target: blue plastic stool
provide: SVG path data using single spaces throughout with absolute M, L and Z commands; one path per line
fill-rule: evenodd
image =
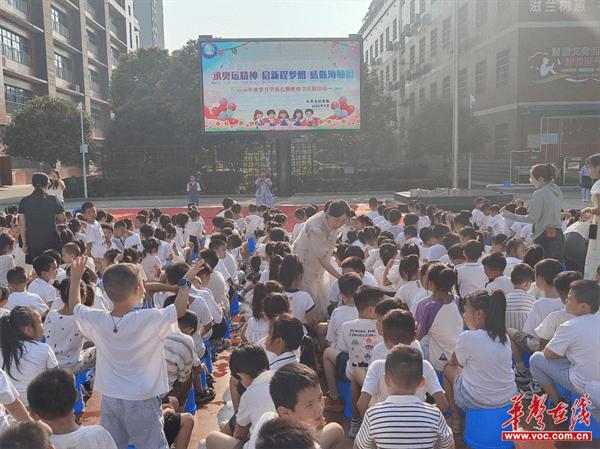
M 596 420 L 595 420 L 593 416 L 590 416 L 590 426 L 588 426 L 580 420 L 577 421 L 574 427 L 574 431 L 583 432 L 587 431 L 592 432 L 592 440 L 600 440 L 600 423 Z M 577 398 L 573 398 L 571 402 L 571 410 L 574 403 Z
M 213 369 L 212 364 L 212 346 L 211 348 L 210 340 L 204 340 L 205 348 L 205 354 L 202 360 L 205 364 L 207 368 L 208 372 L 212 373 Z
M 252 237 L 248 239 L 248 252 L 251 256 L 254 253 L 255 249 L 255 239 Z
M 530 352 L 522 352 L 522 360 L 524 364 L 525 368 L 530 369 L 530 359 L 532 355 L 532 353 Z
M 225 314 L 224 319 L 225 317 L 226 329 L 226 330 L 223 337 L 225 339 L 229 339 L 231 336 L 231 325 L 230 318 L 228 314 Z
M 573 403 L 580 396 L 575 393 L 567 389 L 558 383 L 556 381 L 554 384 L 556 389 L 559 396 L 560 397 L 571 403 Z
M 337 381 L 336 383 L 338 391 L 340 398 L 344 400 L 345 405 L 344 414 L 347 419 L 352 420 L 351 397 L 351 384 L 346 382 Z
M 185 404 L 184 411 L 193 415 L 196 413 L 197 407 L 195 401 L 195 390 L 193 385 L 192 385 L 186 402 Z
M 513 447 L 513 443 L 508 441 L 502 442 L 502 424 L 509 419 L 508 413 L 510 406 L 493 409 L 465 409 L 466 415 L 465 428 L 463 436 L 464 442 L 472 449 L 507 449 Z
M 78 415 L 82 414 L 85 409 L 85 404 L 83 400 L 82 387 L 83 383 L 87 380 L 87 375 L 90 369 L 79 372 L 75 376 L 75 385 L 77 392 L 77 400 L 73 408 L 74 414 Z
M 239 299 L 238 292 L 239 291 L 235 290 L 233 299 L 232 300 L 230 308 L 230 312 L 232 317 L 238 315 L 239 313 Z

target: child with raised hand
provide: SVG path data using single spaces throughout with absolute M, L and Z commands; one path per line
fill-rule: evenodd
M 42 342 L 43 336 L 42 320 L 40 314 L 32 308 L 17 306 L 11 310 L 10 314 L 0 317 L 0 366 L 12 380 L 16 389 L 25 405 L 27 406 L 26 397 L 26 388 L 35 376 L 44 370 L 57 367 L 58 363 L 53 351 L 47 343 Z
M 598 360 L 598 352 L 594 348 L 598 348 L 600 344 L 600 316 L 598 312 L 600 304 L 600 285 L 592 280 L 579 280 L 572 283 L 565 307 L 566 311 L 575 317 L 560 325 L 556 332 L 543 351 L 534 353 L 530 359 L 532 376 L 542 387 L 554 404 L 558 404 L 561 400 L 555 386 L 555 382 L 573 393 L 582 394 L 592 391 L 593 385 L 599 381 Z M 599 418 L 594 414 L 595 419 Z
M 459 408 L 499 408 L 511 403 L 511 398 L 517 394 L 512 364 L 510 343 L 506 331 L 505 319 L 506 299 L 503 291 L 497 290 L 490 294 L 483 290 L 467 296 L 464 301 L 464 320 L 469 330 L 463 332 L 458 337 L 452 359 L 444 368 L 444 385 L 452 413 L 452 428 L 455 434 L 461 432 L 462 418 Z
M 35 419 L 40 419 L 52 429 L 50 440 L 55 449 L 87 448 L 102 449 L 117 449 L 114 440 L 106 429 L 100 425 L 80 426 L 76 421 L 73 411 L 73 407 L 77 400 L 77 394 L 73 374 L 61 369 L 51 369 L 41 373 L 32 380 L 27 389 L 27 397 L 32 414 Z
M 278 370 L 271 379 L 269 390 L 276 412 L 268 412 L 263 414 L 244 449 L 256 449 L 258 436 L 265 424 L 278 417 L 288 419 L 307 426 L 315 432 L 316 439 L 321 449 L 332 449 L 341 447 L 344 441 L 344 432 L 340 425 L 336 423 L 325 424 L 325 419 L 323 415 L 323 403 L 321 387 L 317 373 L 307 366 L 297 363 L 292 363 Z
M 85 269 L 86 257 L 75 259 L 71 266 L 71 285 L 69 297 L 69 305 L 83 334 L 96 344 L 97 352 L 95 389 L 102 393 L 101 414 L 101 425 L 107 429 L 119 447 L 126 447 L 129 443 L 139 447 L 168 448 L 161 421 L 160 397 L 168 393 L 169 389 L 164 349 L 164 340 L 168 335 L 177 331 L 177 318 L 186 312 L 191 284 L 204 262 L 200 261 L 191 268 L 177 285 L 179 290 L 174 304 L 163 309 L 133 309 L 145 292 L 138 266 L 128 264 L 112 265 L 104 274 L 104 288 L 113 305 L 113 311 L 91 309 L 80 303 L 80 281 Z
M 429 353 L 429 360 L 438 372 L 443 371 L 445 365 L 450 359 L 455 347 L 456 341 L 463 329 L 463 320 L 458 309 L 456 297 L 451 293 L 456 282 L 456 275 L 454 271 L 442 264 L 436 263 L 430 266 L 427 274 L 428 288 L 432 292 L 431 296 L 421 301 L 417 307 L 415 316 L 419 326 L 417 337 L 420 341 L 428 335 Z
M 483 258 L 481 262 L 484 268 L 484 272 L 489 280 L 485 287 L 486 291 L 491 294 L 496 290 L 502 290 L 506 296 L 512 291 L 513 287 L 511 280 L 503 274 L 506 266 L 506 259 L 501 253 L 495 252 Z
M 386 348 L 390 351 L 398 344 L 413 346 L 416 337 L 417 329 L 415 320 L 407 310 L 392 310 L 385 314 L 382 320 L 383 337 Z M 370 403 L 378 403 L 384 401 L 389 394 L 384 380 L 385 366 L 385 358 L 376 360 L 369 366 L 362 388 L 357 408 L 363 416 Z M 433 366 L 427 361 L 423 359 L 423 371 L 425 378 L 425 385 L 418 388 L 416 394 L 421 400 L 425 401 L 425 393 L 429 393 L 434 399 L 439 409 L 444 412 L 447 408 L 448 404 Z
M 307 324 L 314 329 L 317 324 L 317 319 L 315 313 L 315 304 L 313 299 L 308 292 L 299 290 L 298 287 L 303 274 L 303 266 L 297 256 L 293 255 L 288 255 L 283 258 L 279 272 L 279 282 L 283 285 L 285 292 L 290 299 L 290 308 L 293 316 L 297 318 L 302 322 Z
M 385 383 L 390 394 L 385 401 L 377 404 L 367 410 L 361 427 L 354 444 L 354 449 L 387 449 L 425 447 L 433 447 L 441 449 L 454 449 L 454 443 L 452 433 L 439 409 L 424 402 L 416 396 L 417 389 L 423 386 L 425 380 L 423 376 L 423 357 L 419 351 L 406 345 L 398 345 L 392 349 L 385 362 Z
M 559 310 L 549 313 L 541 324 L 535 330 L 536 334 L 540 339 L 539 351 L 543 351 L 549 341 L 554 335 L 560 325 L 574 317 L 571 313 L 566 310 Z M 554 285 L 559 294 L 562 302 L 566 305 L 572 283 L 583 278 L 582 273 L 575 271 L 566 271 L 558 274 L 554 280 Z

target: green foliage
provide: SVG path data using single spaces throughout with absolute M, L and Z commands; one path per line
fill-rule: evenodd
M 452 146 L 452 103 L 439 100 L 435 100 L 428 103 L 413 117 L 408 126 L 408 149 L 411 156 L 417 158 L 425 157 L 432 154 L 443 156 L 445 162 L 451 160 Z M 483 150 L 484 146 L 489 140 L 489 135 L 486 128 L 468 109 L 460 107 L 459 112 L 459 151 L 464 154 L 471 152 L 475 153 Z
M 79 162 L 81 138 L 80 114 L 74 103 L 51 97 L 35 97 L 24 106 L 13 114 L 11 122 L 7 125 L 4 140 L 9 155 L 44 162 L 53 165 L 59 160 L 66 164 L 75 164 Z M 85 113 L 84 118 L 84 130 L 85 140 L 89 141 L 91 137 L 91 123 L 89 117 Z

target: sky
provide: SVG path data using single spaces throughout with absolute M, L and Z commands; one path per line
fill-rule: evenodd
M 171 51 L 182 47 L 189 39 L 193 39 L 202 34 L 225 38 L 276 37 L 344 37 L 358 32 L 371 0 L 163 0 L 165 33 L 165 46 Z

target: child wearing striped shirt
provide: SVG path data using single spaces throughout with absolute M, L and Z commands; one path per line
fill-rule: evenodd
M 452 432 L 439 409 L 422 401 L 415 395 L 418 388 L 423 386 L 425 381 L 423 374 L 423 359 L 420 351 L 405 345 L 397 345 L 388 354 L 385 364 L 385 383 L 390 394 L 385 401 L 375 405 L 367 410 L 361 427 L 354 444 L 354 449 L 389 449 L 425 447 L 435 447 L 439 449 L 450 449 L 455 447 Z

